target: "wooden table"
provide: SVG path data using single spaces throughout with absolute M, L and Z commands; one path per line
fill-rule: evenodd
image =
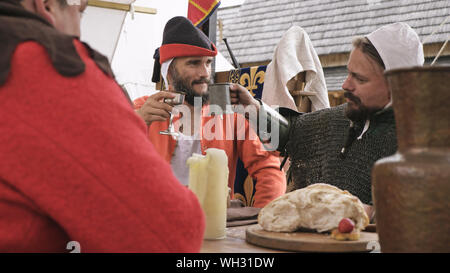
M 278 250 L 269 248 L 261 247 L 251 244 L 246 241 L 246 230 L 250 227 L 255 225 L 244 225 L 246 226 L 228 227 L 226 233 L 226 238 L 219 240 L 204 240 L 200 252 L 205 253 L 286 253 L 289 251 Z M 366 233 L 366 237 L 370 236 L 374 241 L 378 242 L 378 237 L 375 232 L 375 228 L 372 224 L 365 230 L 371 233 Z
M 226 238 L 219 240 L 204 240 L 200 253 L 204 253 L 286 253 L 286 251 L 272 249 L 260 247 L 247 243 L 245 239 L 245 231 L 250 225 L 245 226 L 229 227 L 226 232 Z

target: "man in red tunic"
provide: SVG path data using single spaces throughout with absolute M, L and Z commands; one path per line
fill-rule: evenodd
M 204 229 L 204 215 L 194 194 L 179 183 L 172 173 L 170 166 L 157 153 L 147 137 L 145 123 L 134 112 L 127 97 L 113 78 L 107 59 L 78 40 L 80 12 L 86 4 L 86 0 L 81 1 L 82 6 L 70 6 L 59 0 L 1 0 L 0 5 L 0 230 L 0 252 L 66 252 L 69 241 L 77 241 L 83 252 L 195 252 L 200 250 Z
M 211 65 L 214 57 L 217 53 L 216 47 L 203 32 L 194 26 L 187 18 L 179 16 L 169 20 L 164 29 L 162 45 L 159 49 L 160 57 L 155 61 L 161 63 L 161 73 L 170 91 L 161 91 L 155 94 L 138 98 L 134 102 L 137 113 L 149 124 L 148 136 L 158 152 L 166 161 L 170 163 L 177 178 L 182 184 L 187 185 L 189 173 L 185 162 L 193 153 L 204 154 L 207 148 L 216 148 L 224 150 L 228 157 L 229 178 L 228 185 L 234 194 L 234 183 L 238 159 L 241 159 L 250 176 L 256 180 L 254 196 L 246 204 L 256 207 L 263 207 L 271 201 L 285 193 L 286 187 L 286 179 L 284 174 L 280 169 L 280 161 L 277 156 L 265 150 L 256 134 L 242 115 L 235 113 L 211 116 L 207 114 L 214 105 L 209 105 L 208 96 L 209 96 L 208 85 L 211 79 Z M 175 94 L 171 91 L 182 91 L 186 93 L 184 118 L 186 122 L 181 122 L 185 125 L 177 140 L 169 136 L 158 133 L 166 129 L 169 123 L 169 113 L 173 108 L 163 100 L 173 98 Z M 195 107 L 194 98 L 198 98 L 202 105 Z

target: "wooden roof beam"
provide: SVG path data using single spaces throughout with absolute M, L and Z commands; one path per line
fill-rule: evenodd
M 123 4 L 114 2 L 95 0 L 88 0 L 88 5 L 91 6 L 103 8 L 113 9 L 117 10 L 130 11 L 131 9 L 131 5 L 127 4 Z M 153 8 L 134 6 L 134 11 L 138 13 L 152 14 L 156 14 L 157 13 L 157 9 Z

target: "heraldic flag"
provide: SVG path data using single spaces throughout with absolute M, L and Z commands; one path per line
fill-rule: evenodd
M 204 23 L 220 4 L 221 0 L 189 0 L 188 11 L 188 18 L 195 26 L 199 27 Z

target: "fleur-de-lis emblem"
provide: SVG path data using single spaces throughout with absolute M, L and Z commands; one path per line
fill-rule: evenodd
M 265 71 L 260 70 L 262 71 L 257 72 L 258 68 L 258 66 L 254 66 L 250 68 L 250 73 L 246 73 L 242 74 L 240 80 L 240 84 L 248 89 L 252 96 L 255 96 L 255 93 L 252 91 L 258 89 L 258 87 L 257 83 L 262 84 L 264 83 L 265 73 Z
M 255 202 L 254 197 L 254 184 L 255 184 L 251 176 L 249 174 L 243 183 L 243 187 L 244 191 L 242 195 L 242 193 L 235 193 L 234 195 L 234 199 L 238 199 L 242 201 L 245 205 L 246 206 L 253 206 L 254 202 Z
M 229 78 L 229 82 L 234 83 L 239 83 L 240 71 L 240 69 L 234 69 L 236 70 L 231 70 L 230 73 Z

